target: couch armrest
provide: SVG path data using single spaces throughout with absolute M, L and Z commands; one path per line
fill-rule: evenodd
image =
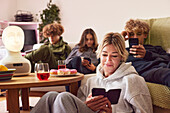
M 94 74 L 85 74 L 83 79 L 81 81 L 81 85 L 84 85 L 86 83 L 87 79 L 96 75 L 96 73 L 92 73 Z

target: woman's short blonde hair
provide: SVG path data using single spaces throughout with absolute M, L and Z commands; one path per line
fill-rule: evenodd
M 107 33 L 104 38 L 102 42 L 99 47 L 98 52 L 99 53 L 98 56 L 99 58 L 101 55 L 102 51 L 104 47 L 111 44 L 115 47 L 118 52 L 118 54 L 120 54 L 122 58 L 121 62 L 126 62 L 128 55 L 128 53 L 125 47 L 125 41 L 122 35 L 118 33 L 116 33 L 110 32 L 112 33 Z
M 56 22 L 49 24 L 47 24 L 47 25 L 43 27 L 43 36 L 47 38 L 53 36 L 57 35 L 60 36 L 61 36 L 64 31 L 64 29 L 62 25 Z

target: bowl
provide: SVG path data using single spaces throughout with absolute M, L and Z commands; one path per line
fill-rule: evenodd
M 0 71 L 0 81 L 4 81 L 11 80 L 13 76 L 15 71 L 17 70 L 15 69 L 9 69 L 6 71 Z

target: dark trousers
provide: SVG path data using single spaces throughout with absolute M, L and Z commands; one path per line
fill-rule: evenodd
M 170 87 L 170 68 L 166 68 L 160 67 L 158 68 L 154 68 L 147 71 L 141 74 L 145 79 L 148 83 L 149 82 L 161 84 L 165 85 L 169 87 Z

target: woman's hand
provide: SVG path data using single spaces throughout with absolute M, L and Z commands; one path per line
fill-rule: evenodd
M 89 61 L 83 58 L 82 59 L 82 65 L 89 69 L 90 70 L 95 71 L 96 67 L 96 65 L 95 67 L 93 63 L 89 63 Z
M 82 65 L 85 66 L 89 65 L 89 61 L 83 58 L 81 58 L 82 60 Z
M 90 94 L 87 98 L 85 104 L 86 102 L 86 104 L 90 109 L 94 111 L 94 112 L 99 111 L 99 113 L 102 113 L 104 111 L 107 113 L 112 113 L 111 103 L 110 102 L 107 97 L 105 97 L 102 95 L 97 96 L 93 97 L 92 98 L 92 94 Z
M 111 105 L 109 106 L 107 106 L 100 110 L 98 113 L 112 113 L 112 109 Z
M 90 64 L 86 65 L 86 69 L 87 68 L 90 70 L 95 71 L 96 67 L 96 65 L 95 67 L 93 63 Z

